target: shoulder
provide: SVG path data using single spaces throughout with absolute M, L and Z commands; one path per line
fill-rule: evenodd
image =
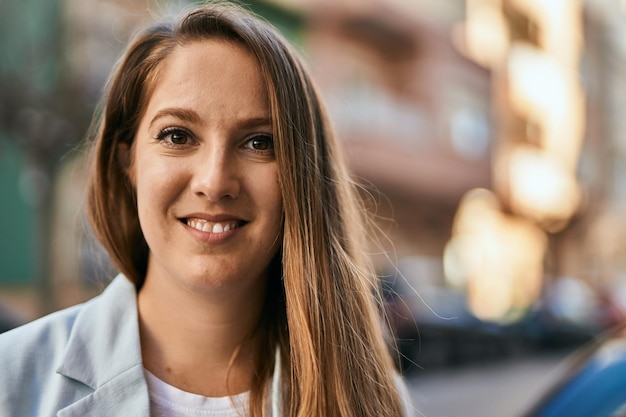
M 52 360 L 63 354 L 69 340 L 76 328 L 81 327 L 95 332 L 97 327 L 111 315 L 109 310 L 116 307 L 116 301 L 122 299 L 123 293 L 133 293 L 132 287 L 122 276 L 111 282 L 101 294 L 85 302 L 53 313 L 16 328 L 0 334 L 0 369 L 4 370 L 19 367 L 18 370 L 22 376 L 28 369 L 41 369 L 59 366 L 58 360 Z M 82 332 L 81 338 L 88 338 L 91 334 Z M 5 372 L 1 372 L 0 377 L 1 381 Z M 104 297 L 105 293 L 109 293 L 109 297 Z
M 37 368 L 48 367 L 53 367 L 55 361 L 50 360 L 61 353 L 69 337 L 73 324 L 82 305 L 78 305 L 51 314 L 1 334 L 0 335 L 0 367 L 3 371 L 2 375 L 7 377 L 17 371 L 22 375 Z M 0 379 L 4 379 L 1 375 Z
M 92 393 L 126 371 L 141 363 L 134 286 L 123 277 L 113 281 L 100 295 L 83 304 L 56 312 L 0 335 L 0 415 L 41 416 L 49 412 L 60 410 Z
M 68 339 L 76 317 L 82 306 L 76 306 L 49 315 L 4 333 L 0 335 L 0 387 L 0 415 L 21 415 L 25 416 L 44 415 L 44 410 L 40 409 L 46 398 L 46 392 L 60 386 L 60 376 L 55 372 L 61 362 Z
M 132 294 L 132 290 L 124 287 L 125 281 L 122 277 L 111 282 L 103 293 L 81 304 L 58 311 L 6 332 L 0 335 L 0 369 L 6 369 L 22 363 L 26 366 L 44 365 L 53 367 L 59 365 L 46 361 L 57 355 L 62 354 L 73 332 L 80 322 L 82 327 L 95 331 L 94 327 L 100 327 L 100 321 L 105 321 L 112 314 L 108 310 L 116 307 L 116 301 L 121 299 L 125 301 L 122 296 L 124 292 Z M 103 297 L 105 293 L 111 293 L 107 298 Z M 111 291 L 112 287 L 119 290 Z M 90 334 L 80 336 L 84 338 Z M 126 287 L 131 286 L 127 282 Z

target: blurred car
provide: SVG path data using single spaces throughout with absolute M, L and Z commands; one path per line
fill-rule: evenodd
M 383 293 L 385 297 L 385 309 L 395 341 L 394 349 L 399 351 L 399 365 L 405 373 L 416 369 L 456 365 L 513 354 L 524 345 L 522 328 L 518 326 L 507 326 L 478 319 L 468 308 L 466 294 L 452 289 L 420 282 L 415 275 L 383 275 Z
M 626 324 L 622 324 L 604 334 L 569 357 L 561 369 L 563 373 L 552 388 L 526 413 L 523 417 L 626 417 Z
M 397 266 L 384 271 L 380 275 L 385 302 L 384 306 L 394 339 L 393 351 L 399 351 L 399 365 L 405 373 L 418 369 L 460 365 L 473 362 L 511 357 L 540 349 L 568 349 L 581 346 L 600 331 L 626 319 L 624 312 L 611 297 L 600 297 L 582 280 L 566 277 L 554 280 L 539 300 L 528 309 L 514 311 L 501 321 L 482 320 L 471 312 L 466 291 L 446 285 L 441 258 L 416 256 L 398 259 Z M 626 284 L 623 293 L 626 301 Z

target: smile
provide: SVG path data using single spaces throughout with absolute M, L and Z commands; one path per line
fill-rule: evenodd
M 233 221 L 217 222 L 209 221 L 205 219 L 191 218 L 184 220 L 188 226 L 195 229 L 199 231 L 210 233 L 223 233 L 237 228 L 241 225 L 239 221 Z

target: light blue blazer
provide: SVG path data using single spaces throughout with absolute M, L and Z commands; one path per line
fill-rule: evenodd
M 102 294 L 83 304 L 60 311 L 0 335 L 0 417 L 149 417 L 149 395 L 143 367 L 140 344 L 135 286 L 120 274 L 105 290 Z M 277 417 L 281 415 L 279 356 L 277 351 L 271 393 L 271 415 Z M 398 377 L 398 388 L 405 401 L 405 416 L 413 415 L 406 386 Z
M 140 348 L 136 299 L 136 292 L 133 284 L 123 276 L 118 276 L 105 290 L 102 294 L 84 304 L 60 311 L 0 335 L 0 416 L 38 417 L 57 416 L 112 417 L 149 416 L 149 396 L 145 379 Z

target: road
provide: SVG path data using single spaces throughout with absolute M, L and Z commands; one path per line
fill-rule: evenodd
M 417 370 L 406 376 L 413 403 L 418 409 L 417 417 L 518 417 L 544 392 L 557 377 L 563 366 L 563 361 L 568 352 L 564 351 L 548 352 L 510 359 L 504 359 L 459 367 L 434 370 Z

